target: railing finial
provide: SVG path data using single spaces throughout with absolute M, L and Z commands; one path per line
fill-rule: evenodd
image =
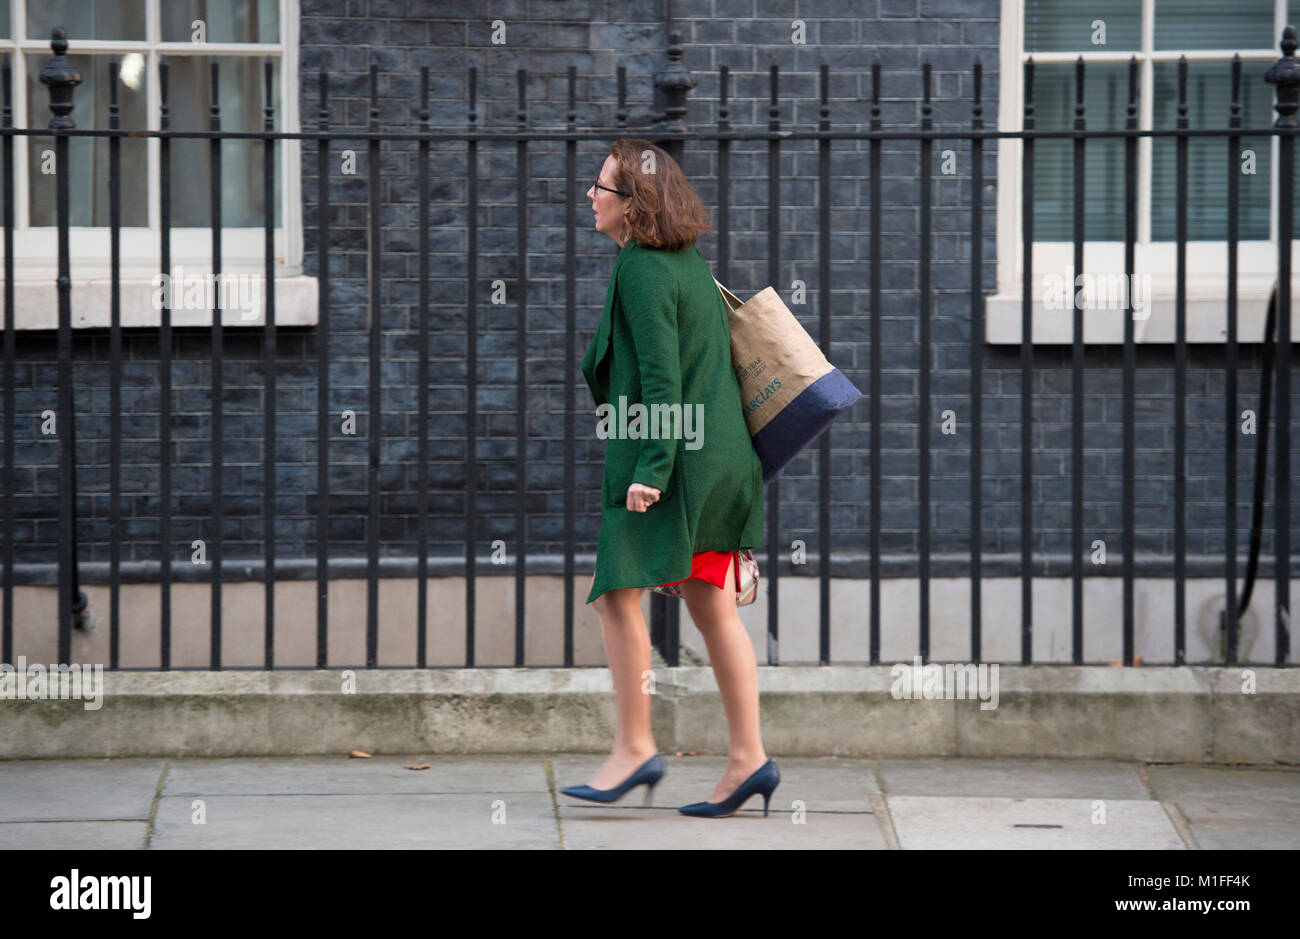
M 1295 26 L 1286 26 L 1281 42 L 1283 57 L 1278 60 L 1265 76 L 1265 80 L 1277 86 L 1276 93 L 1277 101 L 1274 107 L 1278 115 L 1273 127 L 1300 127 L 1296 117 L 1297 108 L 1300 107 L 1300 63 L 1296 60 L 1294 55 L 1298 45 Z
M 73 106 L 73 93 L 76 85 L 82 82 L 83 75 L 66 57 L 68 46 L 66 29 L 57 26 L 52 33 L 51 46 L 54 56 L 42 69 L 38 78 L 50 88 L 50 109 L 54 116 L 48 125 L 52 129 L 74 129 L 75 125 L 69 116 Z
M 680 133 L 686 130 L 684 119 L 687 109 L 687 93 L 698 84 L 696 80 L 683 65 L 683 37 L 681 31 L 673 31 L 667 50 L 668 64 L 664 70 L 655 74 L 653 79 L 657 94 L 662 100 L 663 109 L 655 128 L 656 132 Z

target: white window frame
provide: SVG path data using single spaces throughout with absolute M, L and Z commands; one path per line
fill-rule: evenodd
M 998 130 L 1023 131 L 1023 66 L 1030 55 L 1036 64 L 1073 63 L 1081 53 L 1087 62 L 1126 62 L 1136 54 L 1139 64 L 1139 129 L 1152 129 L 1153 62 L 1179 60 L 1229 60 L 1238 52 L 1244 62 L 1278 60 L 1281 49 L 1168 51 L 1154 49 L 1154 0 L 1142 0 L 1140 51 L 1024 52 L 1024 0 L 1003 0 L 1000 30 L 1000 100 Z M 998 153 L 997 293 L 986 298 L 986 341 L 991 344 L 1020 343 L 1022 319 L 1023 241 L 1022 237 L 1022 140 L 1003 138 Z M 1135 273 L 1151 273 L 1151 308 L 1146 319 L 1133 318 L 1135 342 L 1168 343 L 1175 342 L 1176 241 L 1151 242 L 1151 137 L 1138 142 L 1138 229 L 1135 247 Z M 1227 275 L 1227 242 L 1186 242 L 1186 341 L 1213 343 L 1226 341 Z M 1238 241 L 1238 342 L 1261 342 L 1268 299 L 1277 270 L 1278 141 L 1271 140 L 1270 241 Z M 1072 283 L 1073 242 L 1035 242 L 1033 252 L 1032 343 L 1071 343 L 1073 335 L 1073 308 L 1050 309 L 1044 304 L 1045 276 L 1054 275 L 1068 286 Z M 1084 343 L 1122 343 L 1124 327 L 1122 309 L 1083 309 Z M 1084 245 L 1084 273 L 1111 275 L 1124 273 L 1124 241 L 1086 241 Z M 1274 0 L 1274 38 L 1278 41 L 1287 22 L 1286 0 Z M 1300 303 L 1300 276 L 1292 277 L 1293 303 Z
M 158 66 L 163 55 L 173 62 L 184 56 L 273 56 L 279 60 L 279 79 L 274 98 L 283 131 L 299 132 L 298 0 L 279 0 L 280 43 L 161 42 L 160 4 L 167 0 L 145 0 L 146 40 L 83 40 L 70 35 L 68 55 L 94 53 L 107 63 L 106 53 L 142 53 L 147 61 L 146 108 L 148 130 L 160 129 Z M 57 329 L 57 226 L 30 226 L 27 137 L 14 137 L 15 240 L 15 329 Z M 274 229 L 276 325 L 297 326 L 317 323 L 316 279 L 302 275 L 303 243 L 300 140 L 280 140 L 276 170 L 280 183 L 280 225 Z M 121 325 L 135 327 L 160 325 L 162 312 L 154 308 L 155 276 L 160 270 L 160 146 L 157 137 L 146 140 L 148 168 L 147 227 L 120 228 Z M 110 227 L 106 226 L 72 226 L 69 231 L 73 327 L 110 326 Z M 49 39 L 25 39 L 28 5 L 41 0 L 11 0 L 11 38 L 0 40 L 0 49 L 10 55 L 13 80 L 13 115 L 16 128 L 48 126 L 49 110 L 28 114 L 28 63 L 33 56 L 43 63 L 52 56 Z M 265 271 L 265 228 L 222 227 L 222 275 L 261 276 Z M 185 278 L 212 273 L 211 228 L 171 227 L 172 264 Z M 171 313 L 174 326 L 211 325 L 212 311 L 176 307 Z M 224 326 L 261 326 L 266 320 L 260 301 L 258 315 L 251 318 L 232 308 L 222 312 Z M 184 171 L 173 160 L 172 175 Z M 0 325 L 5 314 L 0 304 Z

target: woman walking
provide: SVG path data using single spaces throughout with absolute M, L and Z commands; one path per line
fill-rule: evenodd
M 615 140 L 588 196 L 592 203 L 595 227 L 619 245 L 600 323 L 581 365 L 596 404 L 609 406 L 596 567 L 587 600 L 599 615 L 618 705 L 618 726 L 612 752 L 587 785 L 564 788 L 565 795 L 611 803 L 637 785 L 647 785 L 646 804 L 666 769 L 652 737 L 645 676 L 651 667 L 650 643 L 640 603 L 646 586 L 679 583 L 691 618 L 704 637 L 729 724 L 729 762 L 708 800 L 680 807 L 685 815 L 729 817 L 752 795 L 764 795 L 764 815 L 780 776 L 775 762 L 767 758 L 760 738 L 756 659 L 736 608 L 736 551 L 762 544 L 763 468 L 750 440 L 731 358 L 728 313 L 708 266 L 695 246 L 698 235 L 711 230 L 704 207 L 674 159 L 646 139 Z M 665 421 L 655 434 L 655 416 L 680 410 L 681 422 Z M 645 406 L 639 426 L 636 405 Z

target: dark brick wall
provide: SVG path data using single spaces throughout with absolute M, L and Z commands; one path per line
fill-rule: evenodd
M 434 126 L 465 126 L 468 65 L 478 65 L 480 125 L 515 128 L 515 70 L 528 69 L 528 125 L 560 128 L 566 119 L 566 67 L 576 64 L 579 127 L 613 127 L 617 64 L 628 66 L 629 136 L 650 136 L 651 75 L 665 65 L 664 4 L 589 0 L 448 0 L 302 0 L 300 113 L 305 130 L 316 124 L 319 69 L 328 70 L 333 125 L 364 129 L 368 119 L 368 66 L 379 63 L 380 123 L 386 128 L 415 124 L 420 66 L 431 67 Z M 673 15 L 697 86 L 689 97 L 688 124 L 709 129 L 717 117 L 718 66 L 731 69 L 730 119 L 734 128 L 766 127 L 769 65 L 781 66 L 780 118 L 785 128 L 815 129 L 818 65 L 831 65 L 830 117 L 836 127 L 867 127 L 873 60 L 884 66 L 882 114 L 887 124 L 915 127 L 920 119 L 920 63 L 932 63 L 935 126 L 965 130 L 971 118 L 971 62 L 983 60 L 985 126 L 997 127 L 998 0 L 674 0 Z M 592 551 L 597 530 L 601 445 L 590 431 L 590 397 L 579 371 L 565 372 L 564 158 L 561 144 L 534 144 L 528 165 L 528 551 L 555 554 L 563 549 L 564 382 L 577 386 L 578 551 Z M 478 385 L 480 485 L 474 535 L 484 557 L 491 539 L 503 538 L 514 555 L 516 290 L 514 145 L 480 146 Z M 918 549 L 919 241 L 917 145 L 888 143 L 884 162 L 883 455 L 882 547 L 892 554 Z M 331 438 L 331 553 L 364 556 L 368 414 L 367 156 L 361 140 L 333 145 L 330 221 L 331 413 L 357 411 L 358 434 Z M 382 270 L 383 374 L 381 555 L 409 556 L 415 549 L 418 248 L 415 146 L 393 142 L 382 147 Z M 958 173 L 934 181 L 932 418 L 932 551 L 969 550 L 969 144 L 955 141 L 934 146 L 958 151 Z M 432 544 L 435 553 L 456 557 L 464 553 L 467 199 L 463 144 L 437 145 L 432 156 L 431 271 Z M 869 387 L 869 171 L 866 142 L 836 141 L 832 156 L 833 359 L 865 393 Z M 316 329 L 280 332 L 277 554 L 310 557 L 315 551 Z M 261 557 L 261 337 L 229 331 L 226 346 L 225 555 Z M 55 403 L 54 336 L 19 336 L 19 560 L 52 560 L 57 522 L 56 444 L 24 429 L 24 420 Z M 179 557 L 194 538 L 211 538 L 208 493 L 210 352 L 205 331 L 181 331 L 174 342 L 175 540 Z M 1173 347 L 1139 347 L 1137 552 L 1172 554 Z M 1070 546 L 1070 349 L 1035 348 L 1035 550 L 1064 553 Z M 157 558 L 157 337 L 145 330 L 127 335 L 125 559 Z M 1019 549 L 1019 351 L 985 347 L 984 532 L 988 552 Z M 1221 347 L 1188 349 L 1188 553 L 1211 555 L 1222 547 Z M 1116 559 L 1120 548 L 1120 348 L 1086 351 L 1085 546 L 1100 537 Z M 107 555 L 107 335 L 99 332 L 79 350 L 79 537 L 86 560 Z M 701 239 L 700 250 L 734 291 L 746 297 L 769 283 L 766 142 L 733 145 L 730 259 L 721 266 L 716 235 Z M 807 284 L 807 305 L 791 307 L 817 335 L 817 144 L 790 140 L 782 145 L 779 290 L 789 303 L 794 279 Z M 864 552 L 868 544 L 869 401 L 865 398 L 834 427 L 832 541 L 835 551 Z M 598 320 L 616 247 L 590 228 L 583 194 L 607 151 L 585 142 L 578 149 L 576 361 Z M 817 450 L 797 459 L 781 484 L 781 544 L 800 538 L 816 547 Z M 306 141 L 302 160 L 307 273 L 317 273 L 316 150 Z M 985 168 L 984 284 L 992 290 L 996 254 L 996 145 L 988 145 Z M 689 145 L 682 162 L 708 204 L 717 202 L 715 146 Z M 1240 546 L 1245 544 L 1254 438 L 1241 439 Z M 1257 402 L 1259 349 L 1242 348 L 1241 406 Z M 339 150 L 356 149 L 356 176 L 339 173 Z M 949 407 L 957 413 L 958 434 L 941 434 L 939 415 Z M 490 44 L 491 20 L 506 22 L 506 45 Z M 506 281 L 507 303 L 490 304 L 492 280 Z M 806 22 L 806 45 L 791 44 L 793 17 Z

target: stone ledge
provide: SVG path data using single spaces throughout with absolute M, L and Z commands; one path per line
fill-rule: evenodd
M 227 282 L 218 287 L 202 287 L 204 292 L 187 294 L 182 271 L 178 277 L 171 321 L 173 327 L 211 326 L 213 297 L 235 298 L 221 300 L 223 328 L 262 327 L 267 318 L 262 295 L 265 289 L 262 271 L 236 272 L 232 263 Z M 277 328 L 318 325 L 318 278 L 302 274 L 278 274 L 274 279 Z M 56 330 L 59 326 L 57 285 L 52 277 L 47 281 L 15 280 L 15 330 Z M 71 287 L 73 329 L 107 329 L 110 324 L 112 294 L 110 277 L 74 277 Z M 122 328 L 159 328 L 162 311 L 153 304 L 159 288 L 150 276 L 129 275 L 120 279 L 120 315 Z M 202 297 L 201 303 L 192 303 L 188 297 Z M 248 308 L 241 305 L 252 296 L 253 302 Z M 0 309 L 0 328 L 5 316 Z M 207 279 L 195 282 L 206 285 Z
M 283 755 L 337 753 L 360 749 L 373 753 L 603 752 L 611 745 L 616 717 L 610 674 L 606 668 L 456 668 L 407 670 L 105 672 L 102 708 L 87 711 L 82 700 L 0 699 L 0 758 Z M 1300 670 L 1253 667 L 1256 694 L 1242 694 L 1243 667 L 1145 667 L 997 666 L 997 707 L 982 710 L 977 698 L 894 698 L 894 666 L 759 667 L 764 745 L 773 755 L 826 755 L 892 758 L 933 756 L 1099 758 L 1165 762 L 1300 763 Z M 657 668 L 651 720 L 661 749 L 725 754 L 728 730 L 711 669 L 703 667 Z M 343 691 L 345 680 L 356 682 L 352 694 Z

